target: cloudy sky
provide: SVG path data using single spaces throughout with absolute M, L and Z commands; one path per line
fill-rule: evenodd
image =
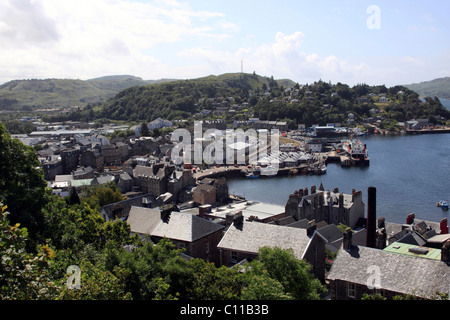
M 187 79 L 232 72 L 240 72 L 242 60 L 244 72 L 274 77 L 275 79 L 288 78 L 300 83 L 311 83 L 318 80 L 346 83 L 352 85 L 359 83 L 393 85 L 425 81 L 450 75 L 450 2 L 446 0 L 398 0 L 392 1 L 368 0 L 291 0 L 107 0 L 0 0 L 0 83 L 15 79 L 46 78 L 59 78 L 88 79 L 108 75 L 126 74 L 140 77 L 147 80 L 165 78 Z

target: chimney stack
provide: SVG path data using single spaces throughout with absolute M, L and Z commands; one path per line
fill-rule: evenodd
M 312 220 L 308 222 L 307 231 L 307 236 L 310 237 L 311 237 L 314 232 L 315 231 L 317 227 L 316 224 L 315 219 Z
M 210 204 L 207 204 L 199 206 L 199 214 L 198 216 L 202 218 L 205 218 L 205 214 L 209 212 L 211 212 L 211 206 Z
M 412 224 L 414 223 L 415 215 L 414 213 L 410 213 L 407 217 L 406 222 L 406 224 Z
M 448 234 L 448 228 L 447 219 L 446 217 L 444 218 L 440 221 L 440 234 Z
M 445 262 L 449 264 L 450 262 L 450 240 L 447 240 L 443 246 L 442 245 L 441 252 L 441 261 Z
M 352 243 L 352 232 L 351 228 L 347 228 L 344 233 L 343 236 L 343 249 L 347 250 L 347 251 L 351 249 Z
M 366 230 L 367 228 L 366 245 L 368 247 L 375 248 L 377 247 L 376 242 L 376 237 L 377 239 L 376 232 L 377 225 L 376 214 L 376 188 L 372 186 L 368 188 L 368 204 L 367 217 Z

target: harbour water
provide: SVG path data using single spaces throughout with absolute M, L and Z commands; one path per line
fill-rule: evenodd
M 420 219 L 439 222 L 443 217 L 449 217 L 449 212 L 435 206 L 439 200 L 450 201 L 450 134 L 426 134 L 410 136 L 363 136 L 360 140 L 367 145 L 370 158 L 370 167 L 359 167 L 343 168 L 339 164 L 329 163 L 326 175 L 306 175 L 275 177 L 255 179 L 235 178 L 228 181 L 230 193 L 244 196 L 248 200 L 253 200 L 281 205 L 285 205 L 290 193 L 301 188 L 309 188 L 314 185 L 319 186 L 321 182 L 326 190 L 333 190 L 336 186 L 342 193 L 351 193 L 352 189 L 362 190 L 364 202 L 367 206 L 367 188 L 374 185 L 377 189 L 377 216 L 386 218 L 388 222 L 404 223 L 408 214 L 414 212 L 417 218 Z

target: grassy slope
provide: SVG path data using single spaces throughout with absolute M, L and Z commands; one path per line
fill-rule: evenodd
M 423 82 L 410 84 L 404 86 L 416 92 L 423 97 L 434 97 L 436 96 L 440 98 L 450 99 L 450 77 L 445 77 Z

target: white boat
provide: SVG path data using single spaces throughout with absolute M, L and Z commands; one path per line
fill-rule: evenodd
M 440 201 L 435 205 L 444 209 L 448 209 L 449 207 L 448 203 L 446 201 L 442 200 Z
M 345 140 L 347 141 L 343 141 L 342 145 L 344 150 L 348 155 L 352 163 L 352 165 L 361 166 L 368 166 L 370 162 L 367 149 L 366 144 L 363 144 L 361 141 L 357 140 Z
M 277 168 L 273 166 L 269 166 L 265 167 L 261 167 L 260 171 L 260 175 L 265 176 L 273 176 L 278 174 L 278 168 Z

